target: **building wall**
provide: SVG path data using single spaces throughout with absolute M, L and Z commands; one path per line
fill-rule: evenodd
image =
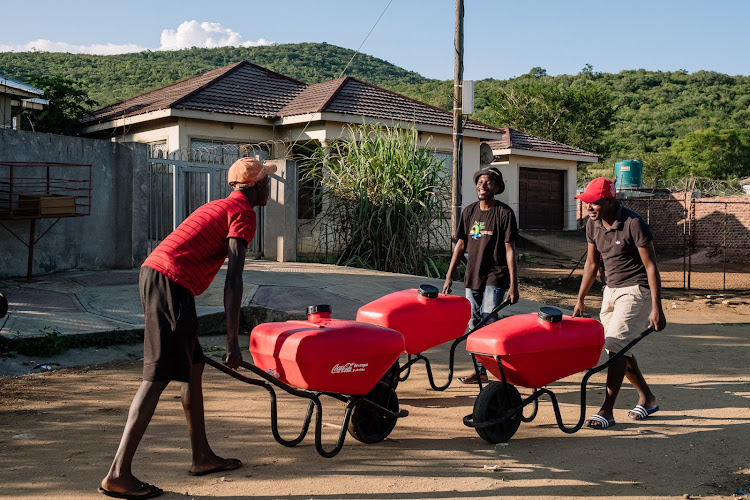
M 133 142 L 150 143 L 160 141 L 167 141 L 167 151 L 186 150 L 190 147 L 190 139 L 217 140 L 241 143 L 257 143 L 272 140 L 274 131 L 271 127 L 264 127 L 253 125 L 224 122 L 216 122 L 186 118 L 159 121 L 149 126 L 140 124 L 133 125 L 126 135 L 114 136 L 118 142 Z
M 12 128 L 12 117 L 11 100 L 11 96 L 3 94 L 0 94 L 0 129 Z
M 500 167 L 506 186 L 506 191 L 497 198 L 511 207 L 518 217 L 520 196 L 519 191 L 520 168 L 528 168 L 558 170 L 565 170 L 565 190 L 563 194 L 565 202 L 565 230 L 573 230 L 577 229 L 577 206 L 574 198 L 576 191 L 577 164 L 575 161 L 535 157 L 520 155 L 509 155 L 506 160 L 492 163 Z
M 148 147 L 142 144 L 118 144 L 111 141 L 79 138 L 17 130 L 0 130 L 0 160 L 18 162 L 43 162 L 92 164 L 91 215 L 82 217 L 63 218 L 35 243 L 33 274 L 41 274 L 65 270 L 131 268 L 140 264 L 146 256 L 146 232 L 139 229 L 147 226 L 146 204 L 143 200 L 148 187 L 147 167 Z M 26 277 L 28 249 L 5 229 L 0 226 L 0 278 Z M 28 243 L 30 220 L 0 220 L 3 225 Z M 57 219 L 38 219 L 36 231 L 37 239 Z

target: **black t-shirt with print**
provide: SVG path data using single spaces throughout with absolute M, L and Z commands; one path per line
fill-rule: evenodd
M 509 288 L 510 280 L 506 259 L 505 243 L 518 241 L 518 230 L 514 212 L 509 206 L 494 199 L 494 206 L 487 210 L 480 210 L 480 202 L 476 202 L 466 207 L 462 214 L 462 218 L 458 230 L 457 238 L 466 241 L 466 251 L 468 255 L 464 284 L 467 289 L 480 289 L 487 285 Z
M 615 220 L 610 229 L 606 229 L 600 220 L 594 221 L 588 220 L 586 226 L 587 241 L 594 244 L 602 257 L 606 273 L 606 283 L 608 288 L 616 288 L 637 285 L 648 286 L 647 274 L 639 253 L 638 248 L 646 246 L 653 238 L 652 233 L 648 225 L 637 212 L 625 208 L 618 202 Z

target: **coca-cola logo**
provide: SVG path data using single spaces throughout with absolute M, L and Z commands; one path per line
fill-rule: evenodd
M 337 364 L 332 368 L 331 373 L 334 374 L 364 372 L 368 365 L 368 363 L 360 364 L 352 362 L 342 364 Z

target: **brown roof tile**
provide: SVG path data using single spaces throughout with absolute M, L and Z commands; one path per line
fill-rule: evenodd
M 487 141 L 487 144 L 491 146 L 493 150 L 502 149 L 519 149 L 540 152 L 581 156 L 598 157 L 595 153 L 557 142 L 510 128 L 502 129 L 504 135 L 504 139 L 493 141 Z
M 137 115 L 156 110 L 174 108 L 263 117 L 291 116 L 324 111 L 380 119 L 452 127 L 453 117 L 451 112 L 432 106 L 384 89 L 347 77 L 312 85 L 308 85 L 244 61 L 211 71 L 135 97 L 96 111 L 82 120 L 84 124 L 100 123 L 115 119 Z M 488 132 L 499 132 L 496 128 L 468 119 L 464 124 L 464 129 Z
M 321 111 L 377 118 L 387 120 L 402 121 L 450 127 L 453 125 L 453 116 L 451 112 L 423 103 L 350 77 L 308 86 L 306 90 L 297 96 L 294 101 L 280 111 L 281 116 L 319 112 Z M 498 133 L 499 129 L 469 119 L 464 125 L 466 129 Z
M 279 111 L 279 116 L 292 116 L 302 114 L 321 112 L 331 98 L 339 89 L 346 78 L 340 78 L 340 79 L 309 85 L 288 104 Z
M 101 109 L 84 118 L 83 123 L 88 124 L 136 115 L 161 109 L 176 108 L 256 116 L 273 116 L 306 87 L 303 83 L 244 61 L 207 72 Z

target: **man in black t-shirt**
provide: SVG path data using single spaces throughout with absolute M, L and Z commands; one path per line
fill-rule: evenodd
M 612 182 L 603 177 L 591 181 L 584 192 L 575 197 L 588 204 L 589 219 L 586 226 L 586 234 L 588 242 L 588 254 L 573 316 L 582 316 L 584 309 L 584 300 L 593 283 L 600 264 L 600 255 L 606 270 L 606 286 L 604 290 L 600 317 L 605 333 L 605 348 L 611 356 L 618 352 L 648 327 L 652 326 L 658 331 L 667 326 L 661 302 L 661 283 L 653 245 L 653 238 L 650 228 L 637 213 L 622 206 L 616 199 L 616 189 Z M 600 430 L 615 424 L 613 408 L 624 378 L 628 379 L 638 392 L 639 398 L 638 404 L 627 414 L 631 419 L 642 420 L 659 410 L 655 396 L 646 382 L 634 356 L 629 352 L 609 366 L 607 378 L 607 394 L 599 412 L 586 420 L 586 425 Z
M 465 278 L 466 295 L 472 306 L 472 314 L 468 329 L 473 329 L 485 317 L 507 296 L 515 304 L 518 300 L 518 287 L 515 244 L 518 239 L 518 231 L 514 211 L 507 205 L 493 198 L 505 190 L 502 174 L 497 166 L 475 172 L 473 177 L 479 201 L 471 204 L 463 211 L 456 239 L 456 243 L 442 292 L 450 293 L 453 275 L 465 252 L 468 253 Z M 458 378 L 463 383 L 478 383 L 476 374 Z M 487 380 L 486 369 L 479 364 L 481 380 Z

